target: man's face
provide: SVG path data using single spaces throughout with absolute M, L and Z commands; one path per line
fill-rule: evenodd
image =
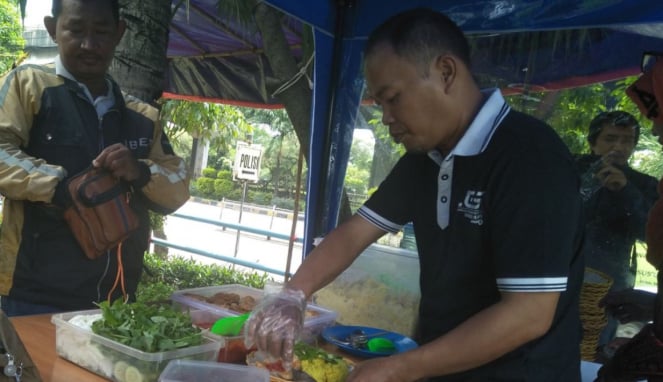
M 610 124 L 605 124 L 598 136 L 595 143 L 591 147 L 592 152 L 597 155 L 604 156 L 608 155 L 609 160 L 614 164 L 625 166 L 633 152 L 635 147 L 635 126 L 617 126 Z
M 54 31 L 48 30 L 58 45 L 58 50 L 62 61 L 67 70 L 79 81 L 85 83 L 91 80 L 97 80 L 105 75 L 113 57 L 115 47 L 119 42 L 124 31 L 124 24 L 115 22 L 109 1 L 97 0 L 93 1 L 73 0 L 63 0 L 61 13 L 56 21 Z
M 444 81 L 440 80 L 442 76 L 432 64 L 431 72 L 424 78 L 413 63 L 397 55 L 388 44 L 381 44 L 366 57 L 365 74 L 369 93 L 377 104 L 381 106 L 383 114 L 382 122 L 389 127 L 390 134 L 397 143 L 402 143 L 409 152 L 425 152 L 441 146 L 455 136 L 453 129 L 457 124 L 453 123 L 459 112 L 449 105 L 449 97 L 446 93 Z

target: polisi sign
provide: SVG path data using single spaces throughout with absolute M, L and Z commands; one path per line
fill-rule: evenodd
M 259 172 L 261 163 L 262 147 L 261 145 L 255 145 L 244 142 L 238 142 L 237 145 L 234 165 L 233 174 L 235 179 L 245 180 L 254 182 L 258 182 L 259 178 Z

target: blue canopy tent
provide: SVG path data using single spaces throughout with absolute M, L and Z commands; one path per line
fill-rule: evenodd
M 324 235 L 336 226 L 344 178 L 354 126 L 364 87 L 361 69 L 361 50 L 370 31 L 390 16 L 403 10 L 423 6 L 444 12 L 457 22 L 469 36 L 473 49 L 473 69 L 481 85 L 487 87 L 501 87 L 506 94 L 531 90 L 554 90 L 617 79 L 638 73 L 641 54 L 646 50 L 663 51 L 663 3 L 650 0 L 594 0 L 590 1 L 502 0 L 378 0 L 265 0 L 290 17 L 284 23 L 286 38 L 301 61 L 307 60 L 298 49 L 302 22 L 313 26 L 315 46 L 314 79 L 304 244 L 304 253 L 308 253 L 316 236 Z M 190 9 L 178 11 L 172 23 L 168 53 L 170 59 L 167 96 L 278 108 L 278 102 L 266 92 L 270 72 L 268 63 L 260 51 L 260 38 L 240 32 L 241 27 L 220 20 L 216 15 L 216 0 L 190 0 Z

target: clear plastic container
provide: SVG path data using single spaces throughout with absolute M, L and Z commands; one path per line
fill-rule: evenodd
M 207 335 L 203 334 L 203 344 L 164 352 L 148 353 L 119 343 L 96 334 L 90 329 L 75 325 L 68 321 L 74 317 L 101 314 L 99 309 L 54 314 L 51 319 L 56 328 L 56 351 L 59 356 L 75 364 L 101 376 L 117 382 L 156 382 L 160 374 L 171 360 L 182 359 L 205 361 L 216 361 L 220 346 L 219 342 Z
M 237 365 L 199 361 L 179 360 L 170 361 L 159 378 L 158 382 L 205 382 L 209 381 L 220 382 L 268 382 L 270 377 L 267 370 L 245 365 Z
M 417 317 L 420 296 L 419 281 L 420 268 L 417 252 L 375 244 L 370 246 L 342 273 L 333 281 L 314 295 L 315 302 L 338 312 L 337 322 L 346 325 L 357 325 L 381 328 L 411 337 L 413 336 Z
M 205 299 L 213 296 L 219 293 L 235 293 L 241 298 L 249 296 L 259 301 L 263 295 L 263 291 L 259 289 L 237 284 L 222 285 L 181 290 L 174 292 L 171 298 L 174 304 L 182 309 L 197 310 L 205 310 L 210 311 L 220 317 L 235 316 L 246 312 L 240 309 L 235 310 L 205 301 Z M 322 307 L 315 304 L 309 303 L 307 306 L 306 316 L 304 322 L 304 331 L 302 336 L 302 340 L 310 342 L 316 339 L 322 332 L 325 328 L 334 324 L 337 316 L 336 312 Z
M 246 357 L 249 351 L 244 344 L 244 338 L 242 335 L 234 336 L 221 336 L 209 332 L 209 328 L 220 318 L 224 316 L 209 310 L 190 311 L 193 324 L 206 332 L 206 335 L 220 343 L 220 347 L 217 360 L 218 362 L 246 365 Z

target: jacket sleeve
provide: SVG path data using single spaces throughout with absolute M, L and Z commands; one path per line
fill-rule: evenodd
M 646 255 L 647 261 L 651 264 L 660 272 L 663 261 L 663 199 L 658 199 L 650 211 L 648 221 L 647 220 L 646 233 L 647 253 Z M 658 185 L 659 192 L 663 192 L 663 178 Z
M 624 190 L 626 201 L 625 206 L 625 211 L 630 221 L 631 229 L 637 239 L 641 240 L 645 240 L 645 235 L 646 225 L 650 210 L 658 199 L 657 182 L 655 178 L 651 177 L 646 177 L 637 185 L 629 180 Z
M 28 155 L 20 148 L 28 146 L 30 131 L 34 117 L 39 110 L 40 88 L 34 74 L 35 69 L 18 67 L 20 68 L 13 70 L 0 80 L 0 193 L 9 199 L 45 202 L 51 202 L 57 185 L 66 175 L 65 170 L 60 166 L 48 164 L 43 160 Z
M 148 207 L 158 213 L 165 214 L 173 212 L 183 205 L 189 198 L 189 177 L 184 160 L 175 154 L 170 143 L 161 126 L 156 109 L 146 104 L 131 106 L 154 121 L 154 134 L 152 138 L 152 144 L 148 158 L 139 160 L 141 167 L 141 176 L 134 184 L 135 191 L 140 192 L 145 198 L 148 203 Z

